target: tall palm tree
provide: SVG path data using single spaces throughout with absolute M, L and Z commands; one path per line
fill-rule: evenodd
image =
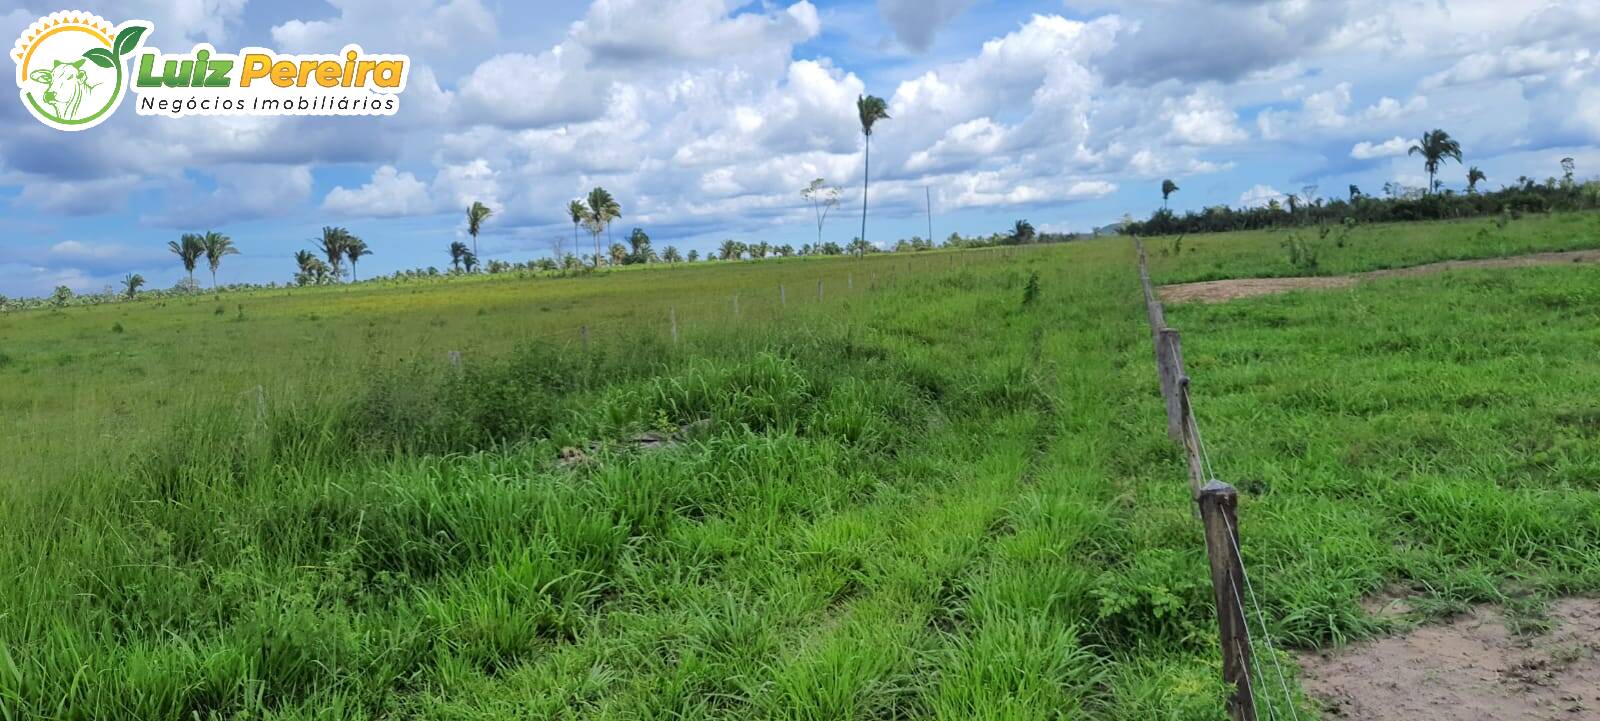
M 865 143 L 863 186 L 863 206 L 861 239 L 865 244 L 866 234 L 869 183 L 870 179 L 870 139 L 877 120 L 889 119 L 886 102 L 877 96 L 864 95 L 858 97 L 857 108 Z
M 1178 191 L 1179 187 L 1170 179 L 1163 180 L 1161 189 L 1163 197 L 1163 209 L 1166 210 L 1168 206 L 1168 200 L 1171 194 Z
M 195 285 L 193 274 L 199 260 L 205 253 L 205 248 L 202 236 L 198 234 L 186 233 L 181 236 L 179 241 L 169 241 L 168 246 L 170 251 L 178 256 L 188 274 L 191 288 Z
M 473 239 L 472 250 L 475 257 L 478 253 L 477 238 L 483 222 L 493 214 L 492 210 L 481 202 L 475 201 L 467 211 L 468 231 Z
M 213 286 L 214 292 L 217 287 L 216 275 L 222 259 L 225 256 L 239 253 L 230 237 L 213 231 L 209 231 L 201 237 L 202 246 L 213 280 Z
M 143 286 L 146 282 L 142 275 L 135 273 L 130 273 L 124 277 L 123 282 L 126 297 L 131 300 L 135 298 L 139 288 Z
M 324 226 L 322 230 L 321 237 L 312 240 L 318 243 L 328 262 L 335 280 L 343 277 L 341 271 L 345 250 L 351 236 L 345 228 L 340 227 Z
M 579 225 L 587 218 L 587 209 L 583 201 L 577 200 L 571 200 L 568 206 L 568 214 L 574 226 L 574 251 L 577 252 L 578 236 Z
M 366 242 L 358 237 L 352 236 L 348 237 L 347 241 L 345 245 L 344 254 L 351 266 L 352 274 L 352 282 L 357 281 L 356 270 L 356 264 L 361 257 L 370 256 L 372 252 Z
M 731 239 L 727 239 L 721 243 L 718 253 L 718 257 L 722 260 L 731 260 L 738 259 L 743 253 L 743 248 L 740 243 Z
M 1468 172 L 1468 193 L 1475 193 L 1477 183 L 1486 180 L 1486 175 L 1476 166 L 1472 166 Z
M 599 237 L 609 226 L 612 221 L 621 217 L 620 205 L 609 192 L 602 187 L 595 187 L 586 198 L 585 219 L 594 238 L 595 248 L 595 267 L 598 267 L 602 254 Z
M 1459 163 L 1463 159 L 1460 144 L 1440 128 L 1424 133 L 1419 143 L 1411 145 L 1407 155 L 1422 155 L 1425 160 L 1425 168 L 1429 175 L 1429 185 L 1427 192 L 1432 193 L 1435 186 L 1435 177 L 1442 162 L 1448 159 L 1454 159 Z
M 454 241 L 449 245 L 449 250 L 451 257 L 451 264 L 454 269 L 460 270 L 463 260 L 471 252 L 465 244 L 459 241 Z

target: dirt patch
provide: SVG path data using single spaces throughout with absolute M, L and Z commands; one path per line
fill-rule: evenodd
M 1157 289 L 1163 302 L 1223 302 L 1242 298 L 1282 293 L 1295 290 L 1344 288 L 1352 286 L 1361 280 L 1386 277 L 1420 275 L 1460 269 L 1524 267 L 1570 263 L 1600 263 L 1600 250 L 1553 252 L 1501 258 L 1445 261 L 1406 268 L 1373 271 L 1340 276 L 1235 279 L 1168 285 Z
M 1600 599 L 1567 599 L 1553 603 L 1547 611 L 1552 630 L 1536 636 L 1519 636 L 1508 631 L 1505 617 L 1497 610 L 1480 608 L 1447 624 L 1424 627 L 1399 635 L 1301 657 L 1305 691 L 1322 704 L 1326 717 L 1367 721 L 1413 721 L 1417 719 L 1449 719 L 1453 721 L 1567 721 L 1600 717 Z

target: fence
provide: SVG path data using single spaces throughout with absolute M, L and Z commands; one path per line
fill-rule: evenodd
M 1216 478 L 1193 408 L 1189 379 L 1184 366 L 1181 332 L 1167 326 L 1165 309 L 1151 281 L 1145 250 L 1139 238 L 1133 237 L 1160 388 L 1165 406 L 1168 436 L 1183 449 L 1192 499 L 1202 522 L 1218 620 L 1223 679 L 1232 689 L 1228 699 L 1228 712 L 1233 721 L 1257 721 L 1259 705 L 1265 709 L 1269 719 L 1287 718 L 1298 721 L 1298 713 L 1262 610 L 1244 566 L 1240 544 L 1237 490 Z M 1253 643 L 1247 599 L 1253 610 L 1266 655 L 1275 671 L 1275 679 L 1267 679 Z M 1273 686 L 1282 690 L 1281 702 L 1274 697 Z

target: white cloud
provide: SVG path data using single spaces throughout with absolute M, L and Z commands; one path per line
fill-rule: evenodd
M 1238 205 L 1242 207 L 1259 207 L 1268 205 L 1273 200 L 1283 201 L 1287 195 L 1267 185 L 1258 184 L 1241 194 L 1238 200 Z
M 1378 143 L 1363 141 L 1355 144 L 1350 153 L 1350 157 L 1360 160 L 1367 160 L 1405 155 L 1410 145 L 1409 141 L 1402 137 L 1397 136 L 1389 140 Z
M 354 189 L 347 189 L 342 186 L 334 187 L 323 200 L 323 209 L 342 215 L 364 217 L 386 217 L 427 214 L 433 212 L 436 206 L 426 184 L 419 180 L 411 172 L 401 172 L 391 165 L 383 165 L 375 171 L 370 182 Z
M 1233 144 L 1248 139 L 1248 134 L 1237 125 L 1238 115 L 1221 100 L 1203 91 L 1197 91 L 1177 103 L 1168 103 L 1175 106 L 1171 112 L 1171 123 L 1173 135 L 1181 142 L 1189 145 L 1208 146 Z

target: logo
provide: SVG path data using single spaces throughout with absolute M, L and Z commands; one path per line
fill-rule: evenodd
M 143 20 L 131 20 L 114 27 L 101 17 L 85 12 L 56 12 L 33 23 L 17 41 L 12 55 L 18 66 L 17 80 L 21 100 L 37 120 L 58 130 L 77 131 L 98 125 L 116 109 L 128 89 L 133 90 L 137 114 L 176 118 L 192 115 L 392 115 L 399 109 L 398 95 L 404 91 L 411 63 L 406 55 L 368 54 L 358 45 L 348 44 L 337 54 L 281 54 L 267 48 L 249 47 L 234 53 L 220 52 L 208 42 L 195 45 L 189 52 L 168 54 L 142 44 L 154 24 Z
M 16 42 L 12 55 L 17 64 L 17 82 L 22 103 L 37 120 L 58 130 L 73 131 L 88 129 L 104 121 L 120 104 L 128 83 L 126 58 L 136 51 L 151 24 L 140 20 L 132 20 L 115 27 L 99 16 L 82 12 L 57 12 L 37 20 L 25 30 Z

